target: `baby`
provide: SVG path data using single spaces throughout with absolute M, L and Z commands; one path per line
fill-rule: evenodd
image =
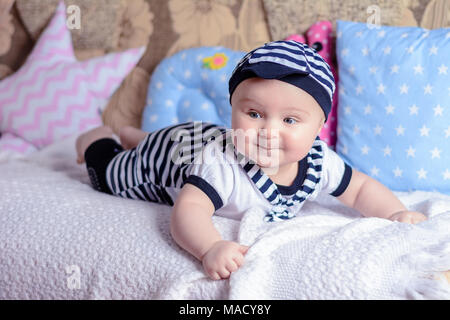
M 226 279 L 242 265 L 248 247 L 232 241 L 223 240 L 210 219 L 214 214 L 239 220 L 248 208 L 259 207 L 266 214 L 260 218 L 268 222 L 285 220 L 299 215 L 306 200 L 320 200 L 320 194 L 328 193 L 367 217 L 377 217 L 408 223 L 417 223 L 427 218 L 421 213 L 409 211 L 390 190 L 372 178 L 350 167 L 318 137 L 330 111 L 335 84 L 330 68 L 316 52 L 306 45 L 291 41 L 275 41 L 267 44 L 248 53 L 237 65 L 229 81 L 229 91 L 232 108 L 232 130 L 212 124 L 196 122 L 179 124 L 149 133 L 129 127 L 123 128 L 120 133 L 121 146 L 114 140 L 112 130 L 105 126 L 88 131 L 77 139 L 78 163 L 85 161 L 92 184 L 97 190 L 118 196 L 173 205 L 171 216 L 171 234 L 178 244 L 202 262 L 205 272 L 213 279 Z

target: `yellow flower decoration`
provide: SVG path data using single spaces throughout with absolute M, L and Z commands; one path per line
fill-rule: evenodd
M 217 70 L 222 68 L 226 65 L 228 61 L 228 57 L 223 53 L 217 53 L 212 56 L 208 57 L 207 57 L 202 60 L 203 64 L 203 68 L 209 68 L 207 69 Z

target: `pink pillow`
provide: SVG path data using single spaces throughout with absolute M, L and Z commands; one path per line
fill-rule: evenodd
M 332 37 L 332 23 L 329 21 L 319 21 L 311 26 L 306 33 L 306 38 L 302 35 L 295 34 L 288 37 L 286 40 L 295 40 L 299 42 L 305 43 L 316 50 L 330 66 L 334 76 L 336 85 L 336 89 L 333 98 L 332 108 L 325 125 L 320 134 L 320 138 L 330 146 L 335 148 L 336 142 L 337 113 L 338 97 L 338 77 L 335 56 L 335 49 Z
M 138 61 L 144 52 L 144 48 L 137 48 L 118 53 L 113 53 L 86 61 L 77 61 L 72 46 L 71 35 L 66 26 L 65 5 L 61 0 L 52 19 L 40 37 L 31 53 L 22 67 L 15 73 L 0 82 L 0 131 L 4 135 L 0 139 L 14 137 L 14 143 L 0 143 L 0 151 L 6 150 L 25 153 L 38 149 L 69 136 L 86 130 L 101 124 L 101 113 L 109 98 Z

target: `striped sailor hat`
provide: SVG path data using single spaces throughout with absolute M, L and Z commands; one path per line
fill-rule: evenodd
M 229 80 L 229 85 L 230 103 L 233 92 L 242 81 L 252 77 L 258 77 L 266 79 L 277 79 L 289 83 L 302 89 L 309 93 L 319 104 L 327 118 L 332 106 L 332 98 L 335 88 L 334 78 L 330 67 L 316 51 L 305 44 L 304 44 L 292 40 L 288 41 L 276 41 L 268 43 L 247 53 L 240 61 L 235 68 Z

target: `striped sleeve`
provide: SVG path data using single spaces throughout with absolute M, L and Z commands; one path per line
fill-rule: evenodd
M 346 163 L 342 159 L 339 155 L 327 146 L 322 149 L 324 149 L 323 161 L 322 174 L 322 190 L 335 197 L 337 197 L 343 194 L 347 188 L 351 180 L 352 174 L 352 168 Z

